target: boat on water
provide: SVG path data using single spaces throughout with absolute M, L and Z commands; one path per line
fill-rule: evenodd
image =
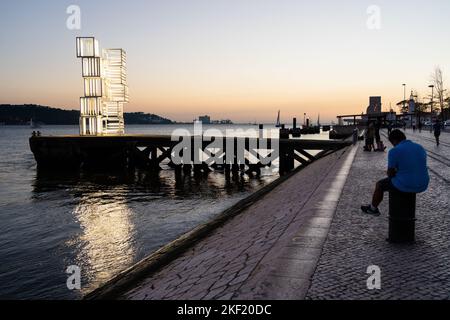
M 276 124 L 276 127 L 279 128 L 281 127 L 280 116 L 280 109 L 278 112 Z
M 32 118 L 31 117 L 29 124 L 30 122 L 30 128 L 34 129 L 39 128 L 41 127 L 39 123 L 34 122 Z

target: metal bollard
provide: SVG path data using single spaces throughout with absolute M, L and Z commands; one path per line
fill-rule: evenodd
M 398 191 L 391 191 L 389 194 L 389 236 L 388 241 L 392 243 L 410 243 L 415 241 L 415 225 L 416 193 L 406 193 Z
M 293 138 L 297 138 L 301 137 L 301 129 L 299 128 L 297 128 L 297 119 L 295 118 L 293 118 L 293 127 L 291 131 L 292 131 L 291 133 Z
M 280 139 L 289 139 L 290 131 L 289 129 L 286 129 L 284 124 L 282 124 L 280 129 L 279 132 Z

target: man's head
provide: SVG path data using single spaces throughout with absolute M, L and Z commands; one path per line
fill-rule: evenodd
M 394 146 L 398 145 L 401 142 L 407 139 L 406 138 L 405 134 L 400 130 L 396 129 L 392 131 L 389 136 L 389 140 Z

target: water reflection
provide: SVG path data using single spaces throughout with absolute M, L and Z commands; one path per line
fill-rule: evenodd
M 255 190 L 274 180 L 276 176 L 249 177 L 245 175 L 232 175 L 230 179 L 226 179 L 224 173 L 215 171 L 199 175 L 185 175 L 177 176 L 173 170 L 162 170 L 158 172 L 149 172 L 142 170 L 124 171 L 112 173 L 79 171 L 75 172 L 53 172 L 38 170 L 34 181 L 31 199 L 37 212 L 42 208 L 47 211 L 41 214 L 42 224 L 54 224 L 52 234 L 60 240 L 51 255 L 53 260 L 47 263 L 57 266 L 59 277 L 53 284 L 58 292 L 58 296 L 80 297 L 76 293 L 67 291 L 65 284 L 66 275 L 64 271 L 67 266 L 75 264 L 81 268 L 83 293 L 91 290 L 177 237 L 210 219 Z
M 133 263 L 135 255 L 134 240 L 134 235 L 135 229 L 131 219 L 132 213 L 126 202 L 126 198 L 121 195 L 122 191 L 119 187 L 118 194 L 111 198 L 111 193 L 114 194 L 114 188 L 107 191 L 101 191 L 84 195 L 78 199 L 79 202 L 72 213 L 79 223 L 81 230 L 79 236 L 74 239 L 70 239 L 67 243 L 68 247 L 78 246 L 76 261 L 83 266 L 83 276 L 88 278 L 89 288 L 84 287 L 85 290 L 93 289 L 94 287 L 110 278 Z

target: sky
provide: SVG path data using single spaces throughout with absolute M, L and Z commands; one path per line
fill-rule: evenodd
M 433 68 L 441 66 L 445 80 L 450 73 L 450 0 L 398 0 L 394 1 L 330 0 L 305 1 L 301 0 L 145 0 L 107 1 L 1 0 L 0 5 L 0 103 L 20 104 L 31 103 L 71 109 L 79 109 L 79 98 L 83 93 L 81 62 L 75 55 L 75 37 L 80 36 L 96 36 L 102 48 L 122 48 L 126 50 L 130 101 L 124 111 L 140 111 L 153 113 L 179 121 L 189 121 L 205 113 L 216 119 L 231 119 L 236 122 L 274 122 L 279 109 L 285 123 L 295 116 L 302 118 L 304 113 L 315 120 L 319 114 L 326 121 L 336 120 L 335 115 L 361 113 L 368 106 L 369 95 L 382 96 L 383 108 L 387 109 L 403 99 L 403 83 L 407 83 L 407 96 L 412 88 L 424 96 L 428 94 Z M 65 11 L 69 5 L 78 5 L 81 10 L 81 30 L 69 30 L 66 25 L 69 15 Z M 374 4 L 380 15 L 371 10 Z

